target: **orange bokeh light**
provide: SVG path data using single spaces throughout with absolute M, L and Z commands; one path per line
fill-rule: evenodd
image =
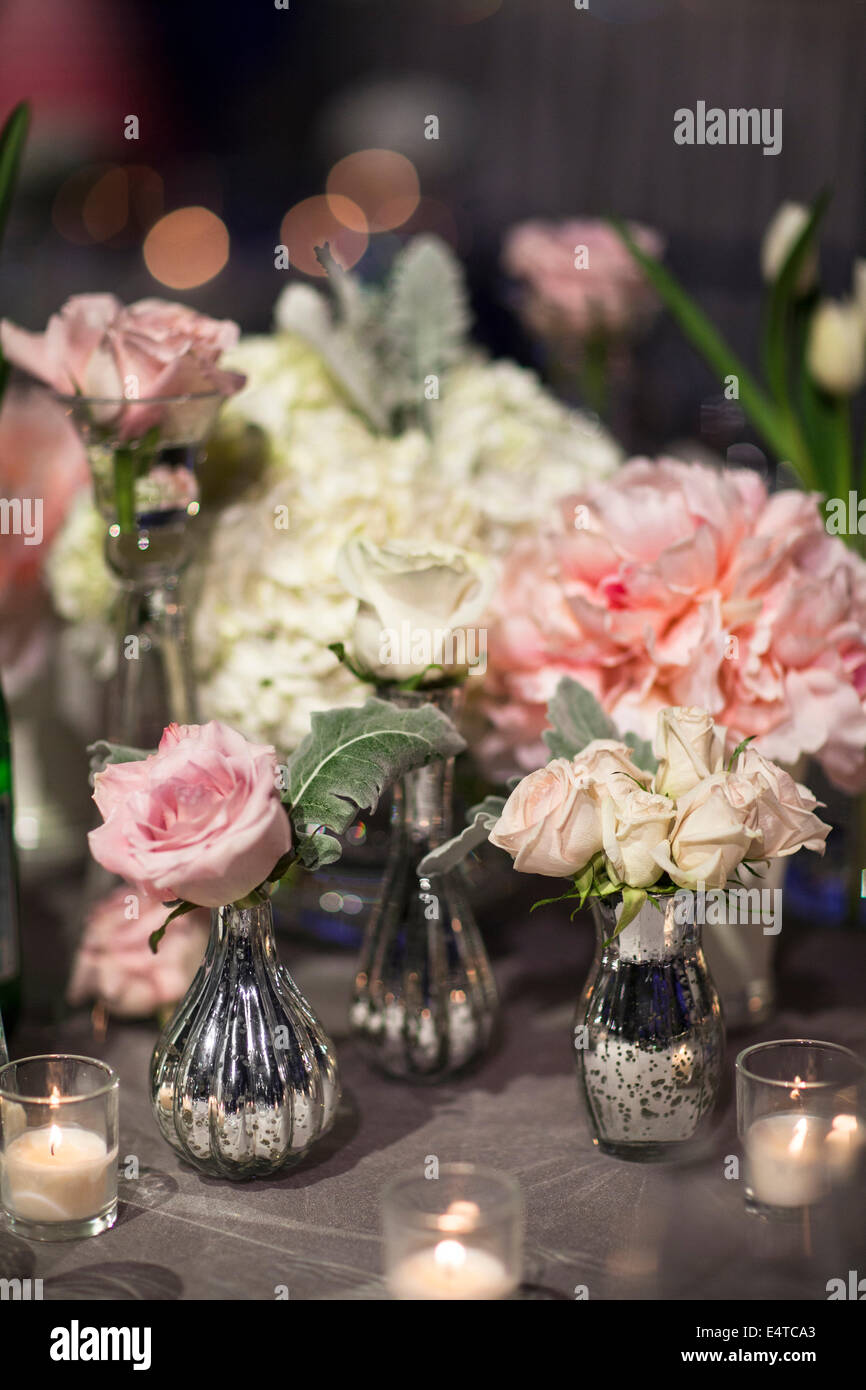
M 347 197 L 318 195 L 301 201 L 288 211 L 282 221 L 279 241 L 288 248 L 290 267 L 313 276 L 322 276 L 326 273 L 315 257 L 315 248 L 327 242 L 334 257 L 344 269 L 350 269 L 360 260 L 367 248 L 369 241 L 366 219 L 361 208 Z
M 337 162 L 330 171 L 326 186 L 329 203 L 337 204 L 338 200 L 348 199 L 360 209 L 370 231 L 377 232 L 390 230 L 400 226 L 412 215 L 418 205 L 420 194 L 418 175 L 412 162 L 399 152 L 385 149 L 365 149 L 349 155 Z M 340 221 L 345 220 L 337 205 L 332 209 Z M 358 226 L 349 220 L 346 225 L 358 231 Z
M 143 256 L 148 270 L 153 277 L 171 289 L 188 289 L 202 285 L 220 272 L 227 262 L 229 253 L 229 234 L 222 220 L 207 208 L 194 206 L 175 210 L 161 218 L 150 230 L 143 245 Z

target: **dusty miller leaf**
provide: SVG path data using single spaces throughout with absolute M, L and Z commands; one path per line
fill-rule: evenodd
M 317 863 L 331 862 L 340 855 L 332 853 L 335 842 L 316 848 L 317 840 L 328 841 L 327 831 L 337 836 L 347 829 L 360 809 L 374 810 L 382 792 L 392 780 L 437 758 L 453 756 L 465 747 L 465 743 L 447 716 L 430 704 L 407 710 L 371 696 L 361 708 L 349 708 L 313 713 L 310 732 L 288 760 L 288 797 L 300 855 L 309 868 L 309 856 L 315 855 Z M 309 834 L 313 826 L 324 834 Z M 323 862 L 322 852 L 332 856 Z
M 329 304 L 322 293 L 307 285 L 290 285 L 279 297 L 275 312 L 276 325 L 283 331 L 294 333 L 303 338 L 318 352 L 353 404 L 378 431 L 385 431 L 388 422 L 380 397 L 376 357 L 365 337 L 348 326 L 335 324 Z
M 98 740 L 87 747 L 90 769 L 89 779 L 92 786 L 95 776 L 104 771 L 108 765 L 140 760 L 144 760 L 155 753 L 154 749 L 144 750 L 113 743 L 106 740 Z
M 547 707 L 547 716 L 552 728 L 544 732 L 543 737 L 553 757 L 574 758 L 594 739 L 618 739 L 618 734 L 615 725 L 589 690 L 570 677 L 562 677 Z
M 398 256 L 393 265 L 384 309 L 385 365 L 389 403 L 392 409 L 423 406 L 425 378 L 432 375 L 440 376 L 459 361 L 466 351 L 470 314 L 462 267 L 447 245 L 436 236 L 420 236 L 413 239 Z
M 505 803 L 505 797 L 490 795 L 469 811 L 469 823 L 461 832 L 427 854 L 417 865 L 418 877 L 447 872 L 457 866 L 479 845 L 487 840 L 490 833 L 501 816 Z

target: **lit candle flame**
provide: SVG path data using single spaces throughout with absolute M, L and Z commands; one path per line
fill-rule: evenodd
M 791 1099 L 796 1100 L 800 1098 L 800 1088 L 803 1083 L 798 1074 L 795 1078 L 794 1086 L 791 1092 Z
M 56 1125 L 52 1125 L 50 1129 L 50 1152 L 52 1157 L 55 1156 L 55 1148 L 61 1145 L 62 1141 L 62 1130 Z
M 51 1108 L 55 1108 L 59 1105 L 60 1097 L 59 1088 L 55 1084 L 52 1088 L 49 1104 Z
M 463 1200 L 455 1200 L 450 1203 L 446 1211 L 439 1219 L 438 1226 L 444 1231 L 465 1234 L 472 1230 L 476 1225 L 480 1217 L 480 1210 L 477 1204 L 471 1201 Z
M 434 1251 L 434 1261 L 448 1274 L 456 1273 L 466 1261 L 466 1250 L 461 1242 L 454 1240 L 445 1240 L 438 1243 Z
M 789 1153 L 798 1153 L 802 1151 L 805 1141 L 808 1125 L 807 1119 L 803 1117 L 795 1124 L 793 1136 L 789 1145 Z

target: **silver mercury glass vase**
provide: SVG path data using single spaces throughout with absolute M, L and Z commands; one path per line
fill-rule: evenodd
M 389 849 L 382 884 L 368 922 L 358 964 L 350 1010 L 350 1032 L 372 1066 L 392 1077 L 419 1082 L 438 1082 L 468 1065 L 485 1051 L 493 1033 L 498 1013 L 496 988 L 484 944 L 471 909 L 462 867 L 420 878 L 416 867 L 425 855 L 451 837 L 454 759 L 447 759 L 416 769 L 394 784 Z M 413 706 L 431 702 L 453 718 L 461 692 L 455 690 L 407 693 L 390 689 L 383 693 L 394 703 Z
M 592 904 L 598 933 L 594 964 L 575 1018 L 574 1042 L 579 1081 L 584 1094 L 594 1141 L 604 1152 L 623 1159 L 650 1161 L 669 1159 L 699 1145 L 709 1127 L 719 1085 L 725 1042 L 721 1006 L 701 948 L 700 927 L 693 914 L 671 895 L 662 912 L 648 899 L 634 920 L 611 941 L 622 905 L 597 900 Z
M 205 959 L 184 1000 L 158 1040 L 151 1062 L 151 1101 L 159 1130 L 180 1156 L 208 1174 L 241 1180 L 269 1174 L 299 1161 L 334 1122 L 341 1092 L 333 1046 L 287 970 L 277 960 L 271 902 L 249 907 L 226 906 L 213 910 L 211 936 Z

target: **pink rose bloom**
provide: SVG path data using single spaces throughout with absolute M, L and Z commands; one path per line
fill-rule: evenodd
M 489 741 L 501 773 L 510 733 L 512 767 L 522 768 L 537 752 L 545 705 L 563 674 L 572 676 L 595 694 L 620 729 L 651 739 L 660 708 L 697 705 L 727 727 L 729 747 L 753 735 L 757 752 L 789 766 L 804 754 L 816 755 L 835 784 L 851 792 L 866 788 L 866 564 L 837 537 L 827 535 L 816 497 L 789 490 L 769 496 L 760 478 L 746 470 L 716 469 L 669 459 L 628 462 L 614 477 L 563 503 L 557 532 L 518 543 L 508 561 L 488 639 L 487 698 L 494 732 Z
M 209 913 L 203 908 L 175 919 L 156 954 L 149 947 L 149 936 L 161 926 L 167 913 L 163 905 L 127 885 L 116 889 L 94 907 L 87 920 L 84 936 L 77 953 L 66 997 L 73 1006 L 99 999 L 115 1015 L 126 1017 L 148 1017 L 166 1006 L 172 1006 L 185 995 L 203 958 L 209 934 Z
M 145 893 L 164 902 L 178 898 L 211 908 L 241 900 L 264 881 L 291 846 L 290 822 L 277 792 L 277 763 L 274 748 L 248 742 L 241 734 L 216 720 L 204 725 L 168 726 L 156 753 L 141 761 L 110 765 L 95 780 L 94 797 L 105 823 L 88 835 L 92 854 L 106 869 L 142 886 Z
M 151 398 L 207 393 L 223 397 L 236 393 L 246 381 L 243 375 L 219 369 L 220 354 L 236 344 L 240 329 L 233 322 L 215 320 L 182 305 L 157 299 L 143 300 L 126 308 L 111 294 L 71 296 L 59 313 L 51 317 L 44 333 L 31 333 L 4 319 L 0 325 L 0 345 L 9 362 L 52 386 L 58 393 L 106 400 L 145 401 Z M 134 438 L 163 420 L 155 408 L 126 404 L 112 415 L 99 414 L 100 424 L 119 423 L 121 438 Z
M 597 332 L 620 337 L 634 336 L 650 322 L 658 302 L 642 272 L 611 227 L 599 220 L 573 220 L 561 222 L 528 221 L 512 228 L 505 239 L 502 256 L 503 268 L 525 286 L 523 309 L 528 326 L 542 336 L 586 338 Z M 629 229 L 640 248 L 655 258 L 661 258 L 665 243 L 659 233 L 633 222 Z

